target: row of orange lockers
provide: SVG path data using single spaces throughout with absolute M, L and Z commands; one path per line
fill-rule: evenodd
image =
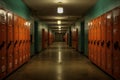
M 71 31 L 71 35 L 72 47 L 77 50 L 78 50 L 78 29 L 72 29 Z M 68 34 L 67 32 L 64 36 L 64 39 L 67 44 L 68 44 L 68 37 L 69 39 Z
M 89 56 L 90 60 L 106 72 L 118 80 L 120 80 L 120 7 L 118 7 L 114 9 L 96 18 L 92 20 L 88 23 L 89 27 L 89 31 L 88 33 L 89 35 L 88 34 L 89 42 L 88 41 L 89 48 Z
M 45 31 L 45 29 L 42 29 L 42 49 L 46 49 L 49 45 L 53 43 L 54 39 L 54 35 L 49 31 Z
M 0 79 L 4 78 L 5 76 L 9 74 L 20 66 L 27 61 L 28 61 L 30 54 L 30 31 L 29 27 L 30 29 L 28 22 L 24 19 L 16 15 L 11 12 L 4 9 L 0 8 L 0 37 L 1 35 L 0 42 Z

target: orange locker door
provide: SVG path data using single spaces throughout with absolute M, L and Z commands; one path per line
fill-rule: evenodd
M 7 74 L 11 73 L 13 70 L 13 47 L 14 49 L 13 40 L 13 14 L 11 12 L 7 12 Z
M 92 62 L 92 53 L 93 55 L 92 50 L 92 20 L 89 25 L 90 25 L 90 34 L 89 35 L 90 41 L 89 45 L 90 43 L 89 50 L 89 55 Z
M 88 34 L 89 40 L 88 45 L 89 43 L 89 58 L 92 62 L 92 42 L 91 44 L 92 40 L 92 21 L 90 21 L 88 25 L 89 27 L 89 33 Z
M 101 16 L 101 68 L 104 70 L 106 70 L 106 44 L 105 46 L 106 42 L 106 14 L 105 14 Z
M 91 30 L 92 34 L 92 53 L 91 51 L 92 55 L 92 60 L 94 63 L 94 19 L 92 22 L 92 32 Z
M 18 32 L 18 18 L 14 13 L 14 25 L 12 26 L 14 26 L 13 30 L 14 34 L 13 32 L 14 44 L 14 50 L 13 59 L 13 63 L 14 71 L 18 66 L 18 37 L 19 39 L 18 35 L 19 37 Z
M 95 44 L 96 48 L 96 52 L 95 50 L 96 56 L 96 65 L 98 65 L 98 61 L 99 57 L 98 56 L 99 52 L 98 51 L 99 47 L 98 43 L 100 42 L 98 41 L 99 35 L 99 31 L 98 33 L 99 29 L 99 18 L 97 16 L 96 20 L 95 24 L 96 23 L 95 27 L 96 25 L 96 46 Z
M 106 41 L 106 48 L 107 46 L 106 51 L 107 55 L 106 56 L 107 61 L 106 70 L 110 75 L 112 75 L 112 71 L 113 67 L 112 66 L 113 62 L 112 61 L 112 55 L 113 57 L 112 53 L 113 55 L 112 50 L 113 46 L 112 48 L 113 44 L 112 46 L 113 36 L 112 34 L 114 33 L 112 33 L 113 27 L 113 23 L 112 19 L 113 21 L 112 11 L 111 11 L 107 13 L 107 31 L 106 35 L 107 41 L 106 39 L 107 43 Z
M 94 35 L 93 30 L 93 22 L 92 20 L 90 24 L 91 26 L 91 37 L 90 35 L 91 39 L 91 46 L 90 50 L 91 49 L 90 51 L 91 55 L 90 53 L 91 59 L 92 62 L 93 60 L 94 55 L 93 50 L 93 33 Z
M 93 26 L 93 32 L 94 32 L 93 36 L 94 34 L 93 39 L 94 43 L 93 47 L 93 51 L 94 57 L 93 58 L 93 62 L 96 64 L 97 59 L 96 54 L 97 56 L 96 49 L 96 41 L 97 43 L 96 39 L 96 35 L 97 37 L 96 32 L 96 27 L 97 29 L 96 24 L 96 19 L 94 19 Z
M 88 56 L 91 61 L 90 52 L 90 24 L 89 26 L 90 21 L 88 24 L 89 29 L 88 30 Z
M 100 44 L 101 40 L 101 17 L 102 16 L 98 17 L 98 27 L 97 34 L 98 38 L 97 43 L 97 55 L 98 61 L 97 61 L 99 68 L 101 65 L 100 66 L 101 62 L 101 48 Z
M 19 23 L 18 21 L 19 29 L 19 48 L 18 46 L 19 54 L 18 55 L 19 57 L 18 64 L 19 62 L 18 66 L 21 66 L 22 64 L 22 19 L 23 18 L 19 17 L 18 18 Z
M 113 46 L 114 44 L 113 49 L 113 76 L 118 80 L 120 80 L 120 8 L 116 8 L 113 12 Z
M 0 41 L 0 80 L 6 76 L 6 68 L 7 70 L 6 66 L 7 68 L 6 63 L 6 11 L 2 9 L 0 9 L 0 38 L 1 36 Z
M 76 49 L 78 52 L 78 29 L 76 29 Z

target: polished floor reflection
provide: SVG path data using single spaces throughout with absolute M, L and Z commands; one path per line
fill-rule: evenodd
M 39 54 L 33 57 L 30 61 L 15 72 L 6 79 L 7 80 L 113 80 L 112 78 L 103 72 L 89 61 L 86 57 L 77 52 L 73 49 L 69 47 L 62 42 L 56 42 L 47 49 L 42 52 Z

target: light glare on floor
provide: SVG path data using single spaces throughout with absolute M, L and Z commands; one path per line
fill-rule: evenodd
M 61 52 L 59 50 L 58 55 L 58 63 L 61 63 L 62 61 L 61 56 Z

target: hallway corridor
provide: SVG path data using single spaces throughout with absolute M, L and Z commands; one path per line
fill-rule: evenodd
M 39 54 L 35 56 L 27 63 L 20 68 L 15 72 L 9 76 L 8 77 L 8 78 L 4 80 L 113 80 L 112 78 L 107 75 L 90 62 L 86 57 L 80 54 L 73 49 L 69 47 L 62 42 L 55 42 L 57 43 L 53 43 L 50 47 Z

